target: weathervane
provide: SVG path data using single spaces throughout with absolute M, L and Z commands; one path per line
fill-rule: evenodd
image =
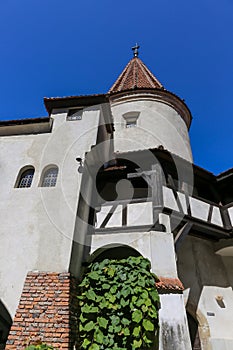
M 141 47 L 136 43 L 137 44 L 133 47 L 132 48 L 134 55 L 134 57 L 137 57 L 139 53 L 138 49 Z

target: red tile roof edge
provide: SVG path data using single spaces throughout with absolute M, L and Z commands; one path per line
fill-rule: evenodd
M 172 278 L 162 277 L 157 278 L 159 279 L 156 283 L 156 288 L 160 291 L 165 292 L 169 291 L 170 292 L 179 292 L 179 293 L 183 292 L 184 288 L 184 287 L 181 281 L 177 278 Z

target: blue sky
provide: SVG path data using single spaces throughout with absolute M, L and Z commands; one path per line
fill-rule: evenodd
M 131 48 L 137 41 L 140 45 L 140 57 L 166 88 L 184 99 L 191 110 L 193 117 L 190 135 L 195 163 L 216 174 L 233 166 L 232 146 L 233 142 L 233 20 L 233 0 L 198 0 L 194 1 L 180 0 L 147 1 L 131 0 L 119 1 L 103 0 L 8 0 L 0 3 L 0 77 L 0 116 L 1 120 L 46 116 L 46 112 L 43 103 L 43 97 L 77 95 L 82 94 L 103 93 L 107 91 L 132 56 Z

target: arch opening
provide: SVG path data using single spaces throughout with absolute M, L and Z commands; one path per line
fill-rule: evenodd
M 110 245 L 104 246 L 96 250 L 91 256 L 91 262 L 99 262 L 104 260 L 105 259 L 110 259 L 119 260 L 127 258 L 130 256 L 137 257 L 141 256 L 141 255 L 138 251 L 131 247 L 126 245 L 122 245 L 118 244 L 114 245 Z
M 59 170 L 57 166 L 55 165 L 50 165 L 45 167 L 42 173 L 40 184 L 40 187 L 55 187 L 57 182 L 58 174 L 58 170 Z
M 31 165 L 27 165 L 20 169 L 20 171 L 19 171 L 15 185 L 15 188 L 26 188 L 31 187 L 35 171 L 35 168 L 32 166 Z
M 6 349 L 5 348 L 5 347 L 9 332 L 12 324 L 12 320 L 10 315 L 7 309 L 0 299 L 0 350 Z
M 198 327 L 198 323 L 196 319 L 188 312 L 186 312 L 187 314 L 188 325 L 190 337 L 192 348 L 194 350 L 201 350 L 201 345 L 199 333 Z

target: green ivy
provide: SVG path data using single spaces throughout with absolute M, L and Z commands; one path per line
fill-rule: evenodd
M 108 350 L 112 349 L 119 350 L 155 349 L 158 344 L 157 336 L 158 332 L 158 311 L 160 307 L 159 296 L 155 286 L 156 276 L 150 272 L 151 265 L 149 261 L 142 257 L 128 257 L 130 258 L 119 260 L 112 260 L 106 259 L 101 262 L 97 262 L 90 264 L 82 281 L 79 287 L 79 334 L 80 350 Z
M 29 346 L 24 349 L 26 350 L 53 350 L 55 349 L 51 346 L 49 346 L 45 344 L 41 344 L 37 345 L 29 345 Z

